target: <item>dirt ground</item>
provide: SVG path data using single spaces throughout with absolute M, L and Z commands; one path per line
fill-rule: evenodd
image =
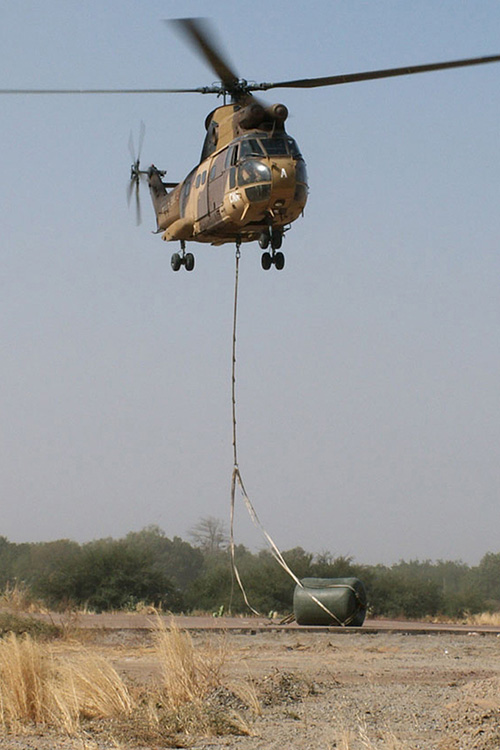
M 228 687 L 216 700 L 226 700 L 228 711 L 237 710 L 244 714 L 251 736 L 186 737 L 176 745 L 201 750 L 235 749 L 240 750 L 416 750 L 500 750 L 500 635 L 464 629 L 454 633 L 384 632 L 305 632 L 298 630 L 244 633 L 232 630 L 226 634 L 193 632 L 192 639 L 201 649 L 212 639 L 226 638 L 228 652 L 224 685 Z M 148 631 L 130 630 L 87 632 L 87 646 L 107 656 L 128 680 L 141 683 L 151 678 L 157 668 Z M 135 750 L 140 747 L 161 748 L 161 744 L 143 744 L 101 737 L 94 727 L 79 738 L 56 737 L 47 731 L 19 736 L 0 736 L 0 750 Z M 231 683 L 252 683 L 259 698 L 261 714 L 257 715 L 239 703 L 231 689 Z

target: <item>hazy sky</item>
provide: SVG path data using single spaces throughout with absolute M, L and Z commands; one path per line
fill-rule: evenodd
M 291 113 L 287 129 L 299 142 L 309 167 L 310 195 L 305 214 L 285 237 L 286 270 L 262 272 L 257 243 L 242 247 L 238 355 L 239 460 L 243 477 L 259 516 L 279 546 L 353 555 L 358 562 L 391 562 L 403 558 L 460 559 L 475 564 L 486 551 L 499 551 L 500 425 L 500 64 L 326 89 L 268 92 L 268 102 L 285 101 Z M 137 228 L 126 204 L 129 131 L 147 123 L 142 160 L 168 170 L 168 180 L 182 179 L 199 158 L 206 115 L 217 101 L 200 95 L 112 97 L 1 97 L 1 387 L 1 533 L 13 541 L 44 541 L 64 537 L 84 541 L 159 524 L 168 536 L 183 535 L 204 515 L 228 519 L 232 463 L 230 379 L 234 247 L 194 246 L 196 270 L 173 274 L 169 257 L 176 248 L 151 233 L 156 225 L 146 189 L 143 195 L 143 225 Z M 250 80 L 266 81 L 334 74 L 500 53 L 500 5 L 497 0 L 420 0 L 416 3 L 346 0 L 219 2 L 184 1 L 181 15 L 211 15 L 239 74 Z M 159 20 L 180 15 L 178 1 L 0 1 L 0 87 L 191 87 L 211 84 L 215 75 Z M 257 549 L 264 543 L 238 507 L 237 540 Z

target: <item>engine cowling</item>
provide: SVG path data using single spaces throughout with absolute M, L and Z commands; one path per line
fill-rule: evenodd
M 262 105 L 256 102 L 253 102 L 240 110 L 237 114 L 237 118 L 239 126 L 244 129 L 251 129 L 259 127 L 265 118 L 266 116 L 266 111 Z
M 266 109 L 266 112 L 269 117 L 274 120 L 281 124 L 285 122 L 289 114 L 288 109 L 284 104 L 278 103 L 273 105 L 272 105 Z

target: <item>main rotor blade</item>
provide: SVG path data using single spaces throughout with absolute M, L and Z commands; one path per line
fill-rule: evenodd
M 292 80 L 275 83 L 266 83 L 255 85 L 256 90 L 264 90 L 281 87 L 286 88 L 310 88 L 343 84 L 361 81 L 385 78 L 455 68 L 496 62 L 500 62 L 500 55 L 429 64 L 372 71 L 343 75 Z
M 155 94 L 178 93 L 211 93 L 207 87 L 201 87 L 197 88 L 185 89 L 180 88 L 166 89 L 0 89 L 0 94 L 29 95 L 37 94 L 48 95 L 53 94 L 57 95 L 94 94 Z
M 206 61 L 230 93 L 239 78 L 224 55 L 207 20 L 200 18 L 180 18 L 168 20 L 166 22 L 175 26 L 182 35 L 187 38 L 189 42 Z

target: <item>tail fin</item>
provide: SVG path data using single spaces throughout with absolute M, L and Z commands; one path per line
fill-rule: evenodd
M 148 176 L 148 183 L 155 213 L 157 222 L 157 231 L 161 231 L 161 224 L 160 215 L 166 212 L 168 208 L 168 198 L 167 187 L 165 183 L 163 183 L 162 178 L 165 174 L 165 172 L 157 169 L 155 165 L 151 165 L 147 172 Z

